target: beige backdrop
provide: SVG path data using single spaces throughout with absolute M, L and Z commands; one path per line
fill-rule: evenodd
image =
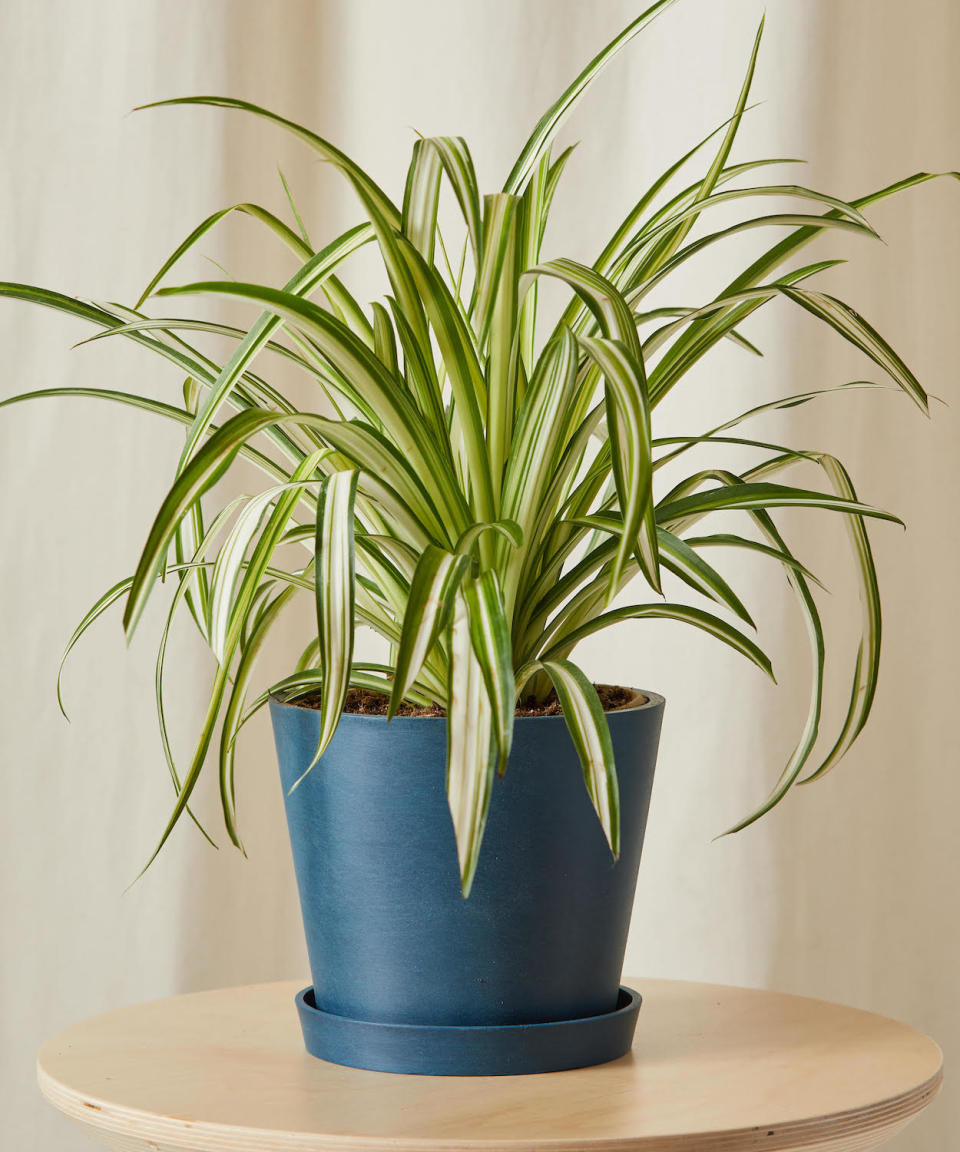
M 775 778 L 802 715 L 806 651 L 796 620 L 768 568 L 733 569 L 755 601 L 781 675 L 776 691 L 707 640 L 659 625 L 636 625 L 583 655 L 592 674 L 659 689 L 669 704 L 627 969 L 631 972 L 767 986 L 845 1001 L 912 1021 L 960 1054 L 960 919 L 955 901 L 957 776 L 958 498 L 960 431 L 953 408 L 938 407 L 931 425 L 894 397 L 844 396 L 770 421 L 767 428 L 846 457 L 865 497 L 904 514 L 910 529 L 874 532 L 885 595 L 885 667 L 873 725 L 842 767 L 739 837 L 713 841 Z M 248 739 L 240 766 L 241 814 L 250 858 L 209 850 L 185 824 L 147 877 L 123 895 L 160 828 L 170 796 L 155 733 L 148 627 L 128 655 L 114 616 L 83 644 L 65 678 L 73 726 L 60 720 L 51 689 L 63 640 L 101 589 L 130 570 L 179 448 L 179 434 L 131 412 L 75 401 L 5 410 L 0 418 L 0 578 L 2 805 L 0 809 L 0 1145 L 23 1152 L 68 1152 L 87 1143 L 38 1098 L 32 1056 L 42 1037 L 76 1019 L 131 1001 L 220 984 L 304 975 L 305 965 L 269 737 L 262 726 Z M 334 174 L 274 131 L 221 112 L 177 110 L 126 115 L 132 105 L 164 96 L 212 91 L 249 98 L 319 127 L 398 192 L 413 130 L 467 134 L 486 185 L 496 187 L 533 120 L 585 58 L 640 8 L 636 2 L 565 0 L 326 0 L 264 4 L 248 0 L 0 0 L 0 276 L 129 302 L 165 255 L 206 212 L 245 198 L 280 208 L 277 161 L 299 189 L 315 234 L 328 238 L 357 216 Z M 740 155 L 808 155 L 803 182 L 852 196 L 918 169 L 958 166 L 960 10 L 952 0 L 780 0 L 769 10 L 767 35 Z M 642 182 L 730 112 L 762 5 L 759 0 L 683 0 L 606 74 L 570 124 L 568 138 L 584 137 L 559 200 L 547 253 L 589 258 Z M 953 402 L 960 231 L 960 186 L 925 186 L 871 213 L 889 245 L 846 244 L 858 262 L 826 280 L 890 333 L 931 391 Z M 698 395 L 678 395 L 668 417 L 680 425 L 795 390 L 863 376 L 865 366 L 837 339 L 787 312 L 770 312 L 751 329 L 769 352 L 759 363 L 731 349 L 700 374 Z M 85 330 L 53 314 L 2 303 L 3 394 L 66 382 L 142 387 L 170 397 L 180 385 L 175 372 L 111 341 L 71 352 Z M 234 271 L 282 276 L 287 265 L 240 220 L 202 246 Z M 806 559 L 838 594 L 850 588 L 835 526 L 796 515 L 787 522 Z M 890 1147 L 905 1152 L 954 1150 L 960 1100 L 953 1088 Z M 185 640 L 170 703 L 184 741 L 210 667 Z M 853 628 L 841 609 L 826 609 L 846 676 Z M 716 288 L 720 265 L 708 259 L 689 286 L 692 301 Z M 205 789 L 200 808 L 216 817 L 215 795 Z M 840 676 L 830 683 L 834 702 L 847 691 Z

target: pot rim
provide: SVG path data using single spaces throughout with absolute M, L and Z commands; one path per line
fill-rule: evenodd
M 340 721 L 365 722 L 394 725 L 399 724 L 434 722 L 446 724 L 447 716 L 418 715 L 410 716 L 397 715 L 389 720 L 385 715 L 349 712 L 343 712 L 340 717 Z M 666 702 L 662 695 L 645 689 L 631 687 L 627 689 L 635 694 L 633 703 L 603 712 L 606 717 L 662 708 Z M 305 713 L 315 712 L 319 715 L 318 710 L 299 706 L 293 699 L 285 699 L 271 688 L 268 696 L 270 705 Z M 563 714 L 542 716 L 515 716 L 514 724 L 529 723 L 566 722 Z M 600 685 L 610 687 L 624 687 L 617 685 Z

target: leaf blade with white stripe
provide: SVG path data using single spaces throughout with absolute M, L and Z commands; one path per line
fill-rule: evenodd
M 620 818 L 619 787 L 609 726 L 596 690 L 581 670 L 570 661 L 563 659 L 544 659 L 540 665 L 550 678 L 558 697 L 568 729 L 580 759 L 588 794 L 599 819 L 614 858 L 618 858 L 620 851 Z

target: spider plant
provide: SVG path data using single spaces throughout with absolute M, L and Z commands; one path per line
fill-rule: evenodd
M 315 598 L 317 628 L 288 677 L 269 689 L 287 699 L 319 691 L 322 733 L 314 764 L 334 736 L 350 686 L 385 693 L 393 716 L 403 701 L 446 708 L 448 739 L 447 786 L 465 895 L 470 889 L 496 773 L 507 770 L 517 698 L 557 696 L 583 767 L 586 787 L 614 854 L 618 851 L 618 787 L 607 724 L 596 690 L 570 657 L 585 637 L 630 620 L 665 618 L 708 632 L 772 676 L 745 604 L 709 558 L 721 548 L 746 550 L 784 570 L 809 633 L 813 658 L 809 707 L 798 741 L 770 795 L 736 826 L 742 828 L 777 804 L 794 784 L 820 778 L 846 753 L 868 719 L 877 683 L 881 625 L 877 579 L 865 522 L 896 517 L 859 501 L 844 464 L 830 455 L 747 438 L 739 427 L 765 412 L 818 400 L 832 388 L 781 397 L 684 436 L 656 436 L 656 408 L 723 339 L 757 353 L 740 328 L 758 309 L 779 299 L 813 314 L 863 353 L 888 383 L 856 381 L 839 389 L 895 386 L 926 412 L 925 390 L 888 342 L 849 305 L 808 285 L 838 260 L 795 261 L 824 232 L 876 236 L 864 208 L 933 177 L 922 172 L 850 201 L 794 183 L 760 183 L 761 173 L 784 160 L 730 158 L 749 100 L 760 31 L 732 114 L 644 190 L 591 266 L 541 252 L 548 215 L 571 150 L 552 148 L 562 124 L 603 66 L 674 0 L 658 0 L 594 58 L 538 122 L 499 191 L 481 196 L 470 150 L 462 137 L 416 138 L 401 200 L 394 200 L 342 151 L 307 128 L 244 101 L 211 96 L 161 101 L 245 111 L 292 133 L 342 173 L 357 195 L 362 222 L 316 249 L 287 190 L 292 224 L 257 204 L 238 204 L 209 216 L 177 247 L 132 308 L 87 302 L 36 287 L 4 283 L 0 293 L 77 316 L 171 361 L 186 378 L 181 404 L 100 388 L 55 388 L 11 398 L 88 395 L 139 407 L 185 426 L 185 444 L 133 575 L 108 590 L 82 619 L 66 650 L 116 601 L 125 601 L 123 624 L 129 637 L 160 582 L 175 589 L 159 645 L 156 686 L 163 747 L 177 798 L 151 862 L 188 806 L 203 765 L 215 751 L 226 831 L 237 846 L 233 763 L 238 732 L 270 695 L 254 686 L 256 659 L 285 608 L 299 595 Z M 810 574 L 785 541 L 772 510 L 799 505 L 844 516 L 861 589 L 862 632 L 843 723 L 818 758 L 826 645 Z M 282 287 L 226 279 L 160 287 L 176 264 L 215 225 L 233 211 L 253 216 L 295 255 L 298 269 Z M 171 622 L 187 611 L 217 660 L 205 718 L 191 762 L 181 771 L 171 752 L 163 710 L 164 658 Z M 673 277 L 707 249 L 754 228 L 774 231 L 770 246 L 713 298 L 677 306 L 668 290 Z M 148 298 L 178 303 L 184 297 L 230 297 L 255 307 L 250 328 L 143 312 Z M 731 447 L 754 449 L 758 461 L 748 469 L 698 468 L 662 493 L 656 475 L 697 446 Z M 365 308 L 340 278 L 351 256 L 369 244 L 379 249 L 390 291 Z M 268 354 L 295 365 L 315 387 L 316 405 L 299 408 L 258 369 Z M 226 501 L 213 486 L 239 457 L 257 466 L 269 485 L 251 496 Z M 538 317 L 538 284 L 545 276 L 562 282 L 570 299 L 556 324 Z M 354 660 L 354 635 L 363 626 L 383 637 L 388 655 L 379 665 Z M 759 212 L 713 231 L 698 229 L 716 206 L 734 204 Z M 710 531 L 712 513 L 742 511 L 746 532 Z M 186 338 L 232 340 L 232 354 L 221 364 Z M 664 570 L 692 594 L 695 603 L 666 601 L 660 590 Z M 439 197 L 452 193 L 459 235 L 438 228 Z M 782 482 L 796 466 L 820 476 L 804 487 Z M 683 176 L 705 154 L 702 175 Z M 770 197 L 790 210 L 763 210 Z

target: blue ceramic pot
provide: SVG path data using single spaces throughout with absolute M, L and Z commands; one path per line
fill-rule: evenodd
M 445 792 L 446 721 L 441 718 L 344 715 L 323 758 L 292 793 L 290 789 L 312 760 L 318 740 L 319 712 L 274 700 L 270 704 L 317 1009 L 335 1016 L 393 1025 L 504 1026 L 571 1020 L 611 1013 L 618 1007 L 619 984 L 649 803 L 664 700 L 648 692 L 635 706 L 608 713 L 620 784 L 622 851 L 615 864 L 587 795 L 579 762 L 562 717 L 518 718 L 507 772 L 496 780 L 481 854 L 470 898 L 461 897 L 455 842 Z

